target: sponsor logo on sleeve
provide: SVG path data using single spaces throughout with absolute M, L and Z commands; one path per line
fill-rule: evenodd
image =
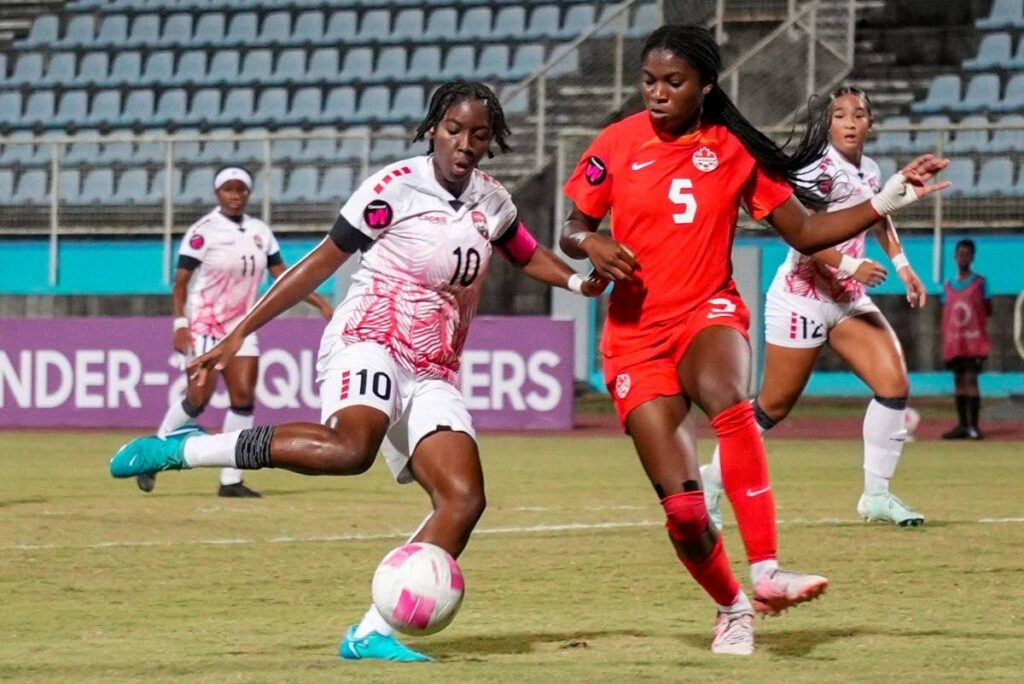
M 188 243 L 191 248 L 196 250 L 200 249 L 205 245 L 205 241 L 202 235 L 196 232 L 190 238 Z
M 588 160 L 584 173 L 587 182 L 591 185 L 595 186 L 601 184 L 607 177 L 607 166 L 601 159 L 595 156 L 591 156 Z
M 390 225 L 393 219 L 393 211 L 390 205 L 384 200 L 372 200 L 365 208 L 363 214 L 364 219 L 368 226 L 375 229 L 383 229 Z
M 714 151 L 705 146 L 695 151 L 692 157 L 692 162 L 697 169 L 704 172 L 709 172 L 714 170 L 718 165 L 718 158 Z

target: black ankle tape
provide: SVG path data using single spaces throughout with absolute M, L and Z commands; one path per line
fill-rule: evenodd
M 753 405 L 755 417 L 755 420 L 762 430 L 767 431 L 774 427 L 778 422 L 766 414 L 763 409 L 755 399 Z
M 235 459 L 237 468 L 249 470 L 274 466 L 271 459 L 270 448 L 275 426 L 270 426 L 260 426 L 248 429 L 242 430 L 235 447 Z
M 252 416 L 254 412 L 254 404 L 250 404 L 245 406 L 237 406 L 231 405 L 229 411 L 239 416 Z
M 906 409 L 908 399 L 906 396 L 902 397 L 893 397 L 889 398 L 885 397 L 876 396 L 874 396 L 874 400 L 886 407 L 893 410 L 902 410 Z
M 183 399 L 181 405 L 184 412 L 191 418 L 196 418 L 202 413 L 205 407 L 203 406 L 195 406 L 189 403 L 188 399 Z

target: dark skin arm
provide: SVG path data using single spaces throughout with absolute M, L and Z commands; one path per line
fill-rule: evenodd
M 306 297 L 304 301 L 317 308 L 326 319 L 330 320 L 333 315 L 333 308 L 328 301 L 318 294 L 314 293 Z M 269 267 L 270 274 L 276 280 L 286 271 L 287 267 L 283 262 Z
M 565 288 L 569 278 L 574 272 L 565 262 L 544 246 L 539 245 L 527 263 L 519 266 L 528 277 L 551 286 Z M 584 280 L 581 286 L 584 296 L 593 297 L 599 296 L 607 286 L 609 280 L 595 277 L 592 275 Z
M 352 254 L 343 251 L 329 238 L 325 238 L 316 248 L 285 273 L 278 278 L 267 292 L 254 306 L 228 336 L 209 352 L 194 360 L 188 367 L 188 376 L 201 386 L 205 381 L 208 372 L 213 369 L 222 370 L 237 351 L 245 337 L 254 332 L 281 313 L 313 294 L 315 289 L 334 273 Z

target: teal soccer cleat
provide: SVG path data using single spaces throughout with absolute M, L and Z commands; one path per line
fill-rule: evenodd
M 339 657 L 348 660 L 382 660 L 402 662 L 428 662 L 434 660 L 429 656 L 413 651 L 398 641 L 394 635 L 386 636 L 373 632 L 362 638 L 355 638 L 357 626 L 352 626 L 348 631 L 339 647 Z
M 183 454 L 185 441 L 192 436 L 203 434 L 203 430 L 193 427 L 188 427 L 169 433 L 164 439 L 154 436 L 150 436 L 134 439 L 120 448 L 110 461 L 110 474 L 116 478 L 125 478 L 168 470 L 180 470 L 190 468 L 185 462 Z

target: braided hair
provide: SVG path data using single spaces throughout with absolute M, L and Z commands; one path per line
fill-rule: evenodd
M 506 141 L 511 132 L 506 123 L 505 116 L 498 97 L 491 88 L 480 82 L 466 81 L 461 79 L 448 82 L 440 86 L 432 95 L 426 116 L 416 132 L 413 143 L 424 139 L 429 131 L 441 122 L 450 108 L 463 101 L 481 101 L 486 107 L 493 138 L 502 152 L 510 152 L 511 148 Z M 431 138 L 428 142 L 428 153 L 432 153 L 435 147 Z M 488 148 L 488 157 L 494 157 L 493 152 Z
M 815 192 L 819 179 L 802 177 L 800 172 L 823 157 L 829 138 L 828 118 L 814 113 L 794 151 L 787 153 L 788 142 L 780 146 L 757 129 L 737 108 L 717 82 L 722 63 L 719 48 L 711 33 L 702 26 L 676 24 L 662 26 L 651 34 L 644 45 L 641 57 L 642 62 L 652 51 L 665 49 L 689 62 L 700 73 L 702 82 L 711 84 L 711 89 L 705 97 L 701 114 L 703 121 L 721 124 L 730 130 L 763 167 L 784 176 L 793 187 L 797 198 L 804 204 L 811 207 L 820 207 L 823 199 Z M 812 109 L 818 109 L 823 105 L 812 101 Z

